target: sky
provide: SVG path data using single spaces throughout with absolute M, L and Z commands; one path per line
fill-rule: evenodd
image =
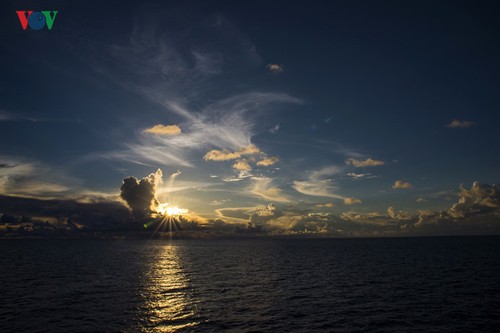
M 122 187 L 126 178 L 131 188 L 152 191 L 146 202 L 153 212 L 162 204 L 188 210 L 190 218 L 210 227 L 251 223 L 273 233 L 313 233 L 335 235 L 391 235 L 429 233 L 494 233 L 500 230 L 500 196 L 497 185 L 500 168 L 499 146 L 500 66 L 500 5 L 494 1 L 341 1 L 319 2 L 149 1 L 5 1 L 0 4 L 3 28 L 0 32 L 0 180 L 0 213 L 33 214 L 34 206 L 48 202 L 116 205 L 135 212 Z M 51 29 L 24 29 L 16 11 L 57 10 Z

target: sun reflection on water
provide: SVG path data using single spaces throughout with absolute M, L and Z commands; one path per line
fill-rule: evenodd
M 181 259 L 179 255 L 179 247 L 172 245 L 166 245 L 159 250 L 147 276 L 146 288 L 143 295 L 145 300 L 145 322 L 147 323 L 145 328 L 147 332 L 175 332 L 192 328 L 200 323 L 194 318 L 196 314 L 195 307 L 195 303 L 190 294 L 189 282 L 181 266 Z

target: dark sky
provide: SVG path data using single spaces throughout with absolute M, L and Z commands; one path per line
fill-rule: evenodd
M 470 213 L 494 207 L 491 218 L 498 219 L 499 198 L 495 188 L 500 169 L 498 125 L 500 100 L 500 4 L 496 1 L 281 1 L 106 1 L 5 1 L 0 5 L 2 20 L 0 35 L 0 194 L 45 199 L 81 200 L 95 197 L 112 199 L 118 195 L 122 179 L 132 174 L 140 178 L 162 168 L 165 180 L 156 193 L 159 201 L 182 207 L 204 218 L 221 218 L 229 222 L 243 222 L 255 213 L 278 226 L 298 216 L 331 215 L 350 221 L 374 223 L 415 219 L 442 211 L 455 218 L 468 218 Z M 58 10 L 52 29 L 22 29 L 17 10 Z M 469 199 L 461 215 L 451 209 L 460 197 Z

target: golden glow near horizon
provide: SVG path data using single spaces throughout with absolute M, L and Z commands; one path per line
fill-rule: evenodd
M 162 215 L 171 216 L 175 216 L 179 215 L 186 214 L 190 211 L 187 209 L 180 208 L 176 206 L 170 206 L 169 203 L 161 203 L 157 208 L 157 212 Z

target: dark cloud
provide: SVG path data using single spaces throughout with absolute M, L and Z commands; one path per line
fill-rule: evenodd
M 0 213 L 16 216 L 32 216 L 39 220 L 43 220 L 50 218 L 71 223 L 77 223 L 83 226 L 85 230 L 95 231 L 108 230 L 123 230 L 133 226 L 130 213 L 126 207 L 118 200 L 106 200 L 91 202 L 80 202 L 76 200 L 43 200 L 39 199 L 5 196 L 0 196 Z
M 130 208 L 134 217 L 137 219 L 144 219 L 151 215 L 159 204 L 158 200 L 156 198 L 156 189 L 162 180 L 162 172 L 159 168 L 157 171 L 139 180 L 132 176 L 124 179 L 120 191 L 121 189 L 120 197 L 124 200 Z

